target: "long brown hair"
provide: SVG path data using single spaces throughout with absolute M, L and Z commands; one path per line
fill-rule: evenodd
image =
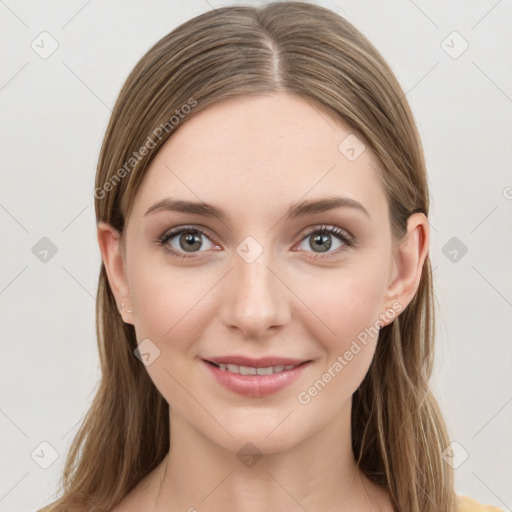
M 301 2 L 273 2 L 262 7 L 232 6 L 215 9 L 187 21 L 157 42 L 139 61 L 126 80 L 115 105 L 99 156 L 94 194 L 97 221 L 105 221 L 122 233 L 133 199 L 153 157 L 175 130 L 198 112 L 218 101 L 236 96 L 285 92 L 308 98 L 348 124 L 376 155 L 388 200 L 393 235 L 399 240 L 407 231 L 407 218 L 415 211 L 428 215 L 429 197 L 423 150 L 412 114 L 401 87 L 385 61 L 373 45 L 344 18 L 323 7 Z M 455 505 L 452 468 L 442 460 L 442 452 L 450 442 L 442 416 L 428 385 L 432 370 L 434 341 L 434 302 L 430 261 L 426 258 L 419 287 L 412 301 L 394 321 L 381 329 L 373 363 L 352 400 L 352 449 L 359 467 L 372 481 L 388 489 L 398 511 L 406 512 L 453 512 Z M 72 444 L 61 479 L 61 498 L 39 512 L 74 510 L 109 510 L 162 461 L 170 447 L 169 406 L 153 384 L 144 366 L 134 355 L 137 343 L 133 326 L 123 322 L 107 278 L 105 267 L 101 264 L 97 297 L 97 334 L 102 376 L 94 400 Z

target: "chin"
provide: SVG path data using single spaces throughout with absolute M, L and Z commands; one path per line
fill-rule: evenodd
M 250 453 L 254 451 L 257 454 L 272 454 L 285 451 L 300 443 L 306 435 L 306 431 L 301 434 L 282 421 L 284 415 L 280 414 L 279 420 L 266 422 L 258 421 L 253 413 L 253 420 L 249 422 L 241 420 L 236 423 L 229 421 L 225 423 L 226 428 L 232 437 L 228 436 L 225 432 L 221 432 L 217 428 L 217 434 L 213 439 L 211 436 L 212 432 L 209 428 L 207 434 L 213 442 L 238 455 L 243 455 L 239 452 L 246 452 Z

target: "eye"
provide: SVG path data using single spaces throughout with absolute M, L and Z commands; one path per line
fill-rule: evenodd
M 197 253 L 204 252 L 199 249 L 221 248 L 217 244 L 212 242 L 208 236 L 205 230 L 197 226 L 185 226 L 169 230 L 155 241 L 168 253 L 174 256 L 185 258 L 192 258 L 197 257 Z M 307 239 L 310 239 L 309 246 L 319 257 L 330 257 L 331 254 L 336 254 L 344 249 L 342 247 L 351 247 L 355 245 L 355 241 L 354 237 L 344 230 L 335 226 L 324 225 L 324 226 L 312 228 L 307 231 L 301 242 L 302 245 Z M 333 247 L 332 238 L 337 238 L 338 246 L 335 251 L 329 251 Z M 206 248 L 203 240 L 207 240 Z
M 202 239 L 209 240 L 206 245 L 206 249 L 219 246 L 212 243 L 207 236 L 205 231 L 196 226 L 187 226 L 173 229 L 167 232 L 157 240 L 157 243 L 162 246 L 165 251 L 176 256 L 185 258 L 196 257 L 193 253 L 202 252 L 198 250 L 205 247 Z
M 328 253 L 327 258 L 332 254 L 336 254 L 345 247 L 351 247 L 355 245 L 355 240 L 349 233 L 342 229 L 335 226 L 327 226 L 329 225 L 318 228 L 313 228 L 308 230 L 301 243 L 306 242 L 309 238 L 309 242 L 308 246 L 322 258 L 324 253 Z M 334 236 L 338 242 L 338 250 L 330 251 L 333 245 L 332 239 Z

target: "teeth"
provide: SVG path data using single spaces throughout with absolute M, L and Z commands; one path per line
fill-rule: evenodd
M 280 365 L 272 367 L 259 368 L 242 366 L 231 364 L 227 364 L 217 363 L 218 367 L 222 370 L 243 375 L 268 375 L 282 372 L 293 368 L 297 365 L 285 365 L 287 366 Z
M 273 373 L 274 371 L 272 367 L 267 367 L 269 368 L 257 368 L 256 372 L 257 372 L 258 375 L 269 375 Z
M 257 369 L 252 367 L 239 366 L 239 373 L 243 375 L 256 375 L 257 373 Z

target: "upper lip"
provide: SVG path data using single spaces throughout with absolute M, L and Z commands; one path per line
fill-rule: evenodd
M 310 360 L 302 359 L 286 358 L 275 356 L 270 356 L 256 359 L 244 356 L 230 355 L 225 356 L 213 357 L 204 360 L 218 364 L 232 364 L 240 366 L 259 368 L 279 366 L 298 365 Z

